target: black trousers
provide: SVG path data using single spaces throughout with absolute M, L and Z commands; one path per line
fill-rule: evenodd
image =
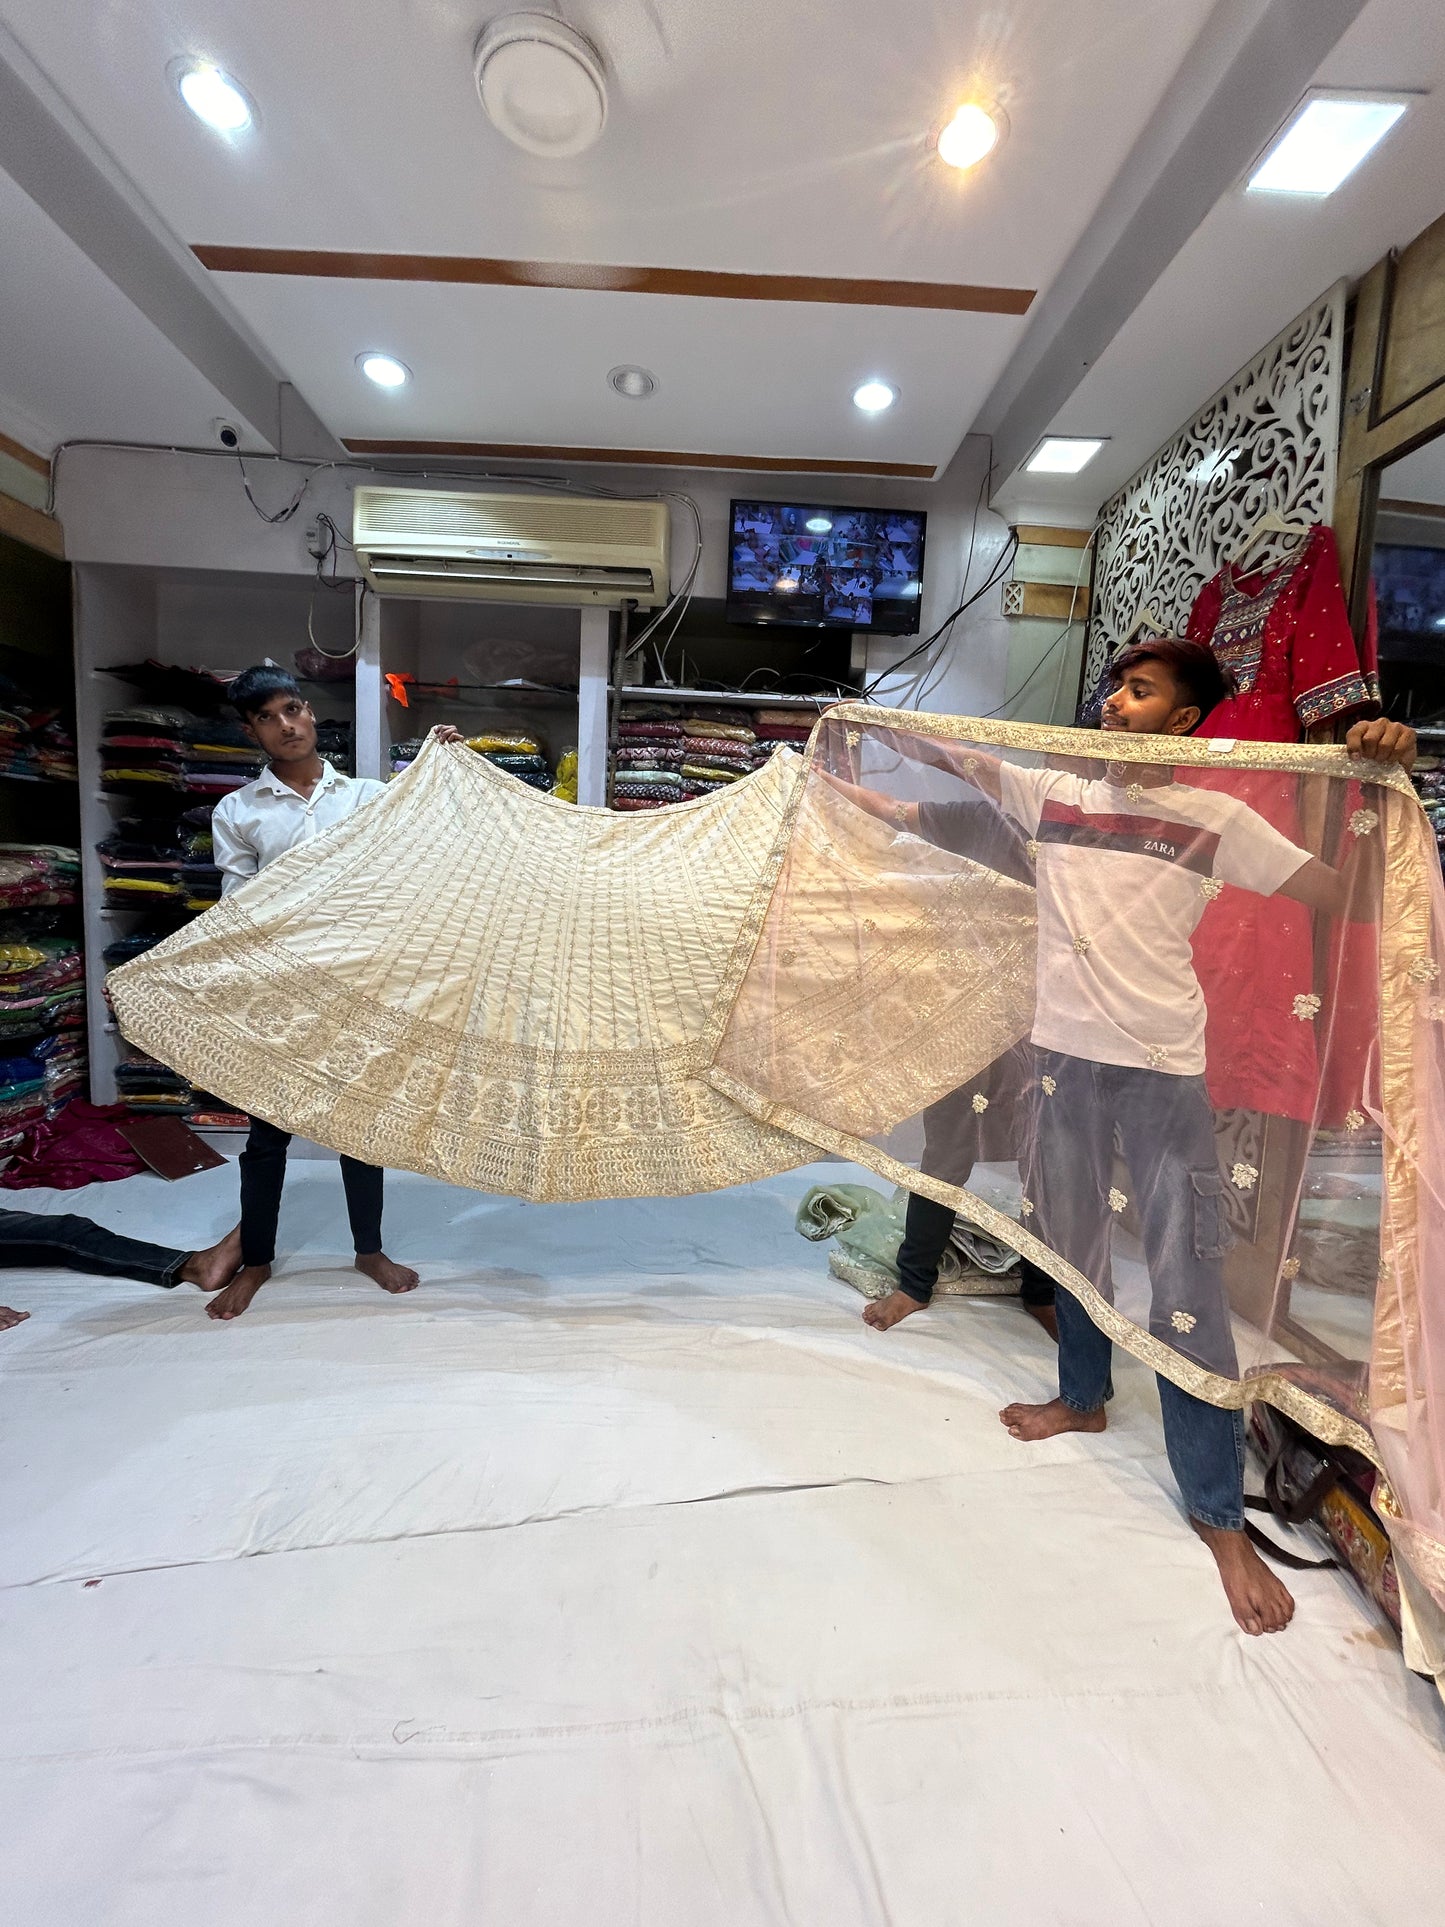
M 271 1264 L 274 1260 L 277 1229 L 291 1135 L 260 1119 L 252 1119 L 245 1149 L 240 1158 L 242 1264 L 248 1267 Z M 355 1251 L 360 1255 L 378 1254 L 382 1248 L 383 1170 L 342 1155 L 340 1163 Z
M 930 1303 L 937 1280 L 940 1262 L 952 1232 L 956 1215 L 952 1208 L 911 1192 L 907 1204 L 904 1238 L 898 1252 L 899 1289 L 923 1305 Z M 1055 1284 L 1049 1276 L 1025 1257 L 1021 1259 L 1021 1297 L 1025 1304 L 1042 1306 L 1054 1304 Z
M 124 1237 L 78 1215 L 49 1215 L 0 1210 L 0 1267 L 59 1267 L 105 1276 L 134 1278 L 172 1288 L 191 1253 Z

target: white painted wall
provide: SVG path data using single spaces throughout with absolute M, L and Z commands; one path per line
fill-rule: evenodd
M 240 465 L 235 457 L 77 448 L 60 456 L 56 501 L 71 560 L 160 568 L 250 571 L 305 576 L 312 572 L 304 535 L 318 509 L 330 514 L 345 533 L 351 526 L 350 492 L 359 484 L 398 481 L 397 473 L 353 468 L 314 471 L 302 505 L 288 521 L 268 525 L 244 497 Z M 787 497 L 800 491 L 823 503 L 925 507 L 930 517 L 921 635 L 927 635 L 959 601 L 971 535 L 970 589 L 985 580 L 1007 537 L 1006 523 L 984 506 L 974 521 L 988 456 L 987 441 L 971 436 L 937 484 L 877 478 L 739 474 L 665 468 L 535 466 L 532 472 L 566 476 L 569 481 L 631 493 L 684 492 L 696 501 L 703 523 L 704 555 L 696 591 L 707 598 L 724 595 L 728 506 L 740 493 Z M 1056 629 L 1003 619 L 996 587 L 956 624 L 928 708 L 976 714 L 997 710 L 1032 664 L 1030 629 L 1051 639 Z M 255 460 L 246 465 L 253 493 L 267 513 L 282 509 L 307 471 Z M 407 471 L 417 486 L 486 488 L 487 478 L 441 469 Z M 673 567 L 679 577 L 691 553 L 691 515 L 673 504 Z M 873 642 L 869 671 L 875 675 L 913 644 Z M 1065 711 L 1072 712 L 1073 682 L 1065 675 Z M 903 685 L 881 686 L 882 700 Z M 525 482 L 520 467 L 506 474 Z

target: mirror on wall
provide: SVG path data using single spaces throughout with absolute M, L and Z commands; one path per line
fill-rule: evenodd
M 1379 470 L 1379 496 L 1371 555 L 1371 574 L 1377 620 L 1382 698 L 1387 715 L 1434 734 L 1445 745 L 1445 434 Z

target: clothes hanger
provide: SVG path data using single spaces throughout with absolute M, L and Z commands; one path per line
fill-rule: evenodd
M 1116 646 L 1113 653 L 1117 655 L 1132 644 L 1140 635 L 1147 631 L 1161 637 L 1167 636 L 1170 632 L 1150 605 L 1143 605 L 1137 612 L 1133 621 L 1121 640 Z
M 1290 538 L 1306 539 L 1314 532 L 1311 525 L 1291 523 L 1277 511 L 1269 511 L 1255 523 L 1234 555 L 1229 559 L 1232 567 L 1238 572 L 1245 558 L 1256 546 L 1263 537 L 1274 535 Z

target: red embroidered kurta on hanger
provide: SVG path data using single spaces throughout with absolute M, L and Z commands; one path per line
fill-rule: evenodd
M 1348 621 L 1333 531 L 1319 526 L 1295 554 L 1271 570 L 1242 574 L 1227 564 L 1199 593 L 1188 620 L 1187 635 L 1209 644 L 1238 687 L 1200 724 L 1200 735 L 1256 741 L 1298 742 L 1305 730 L 1367 708 L 1378 696 L 1364 672 Z M 1208 1088 L 1215 1108 L 1273 1112 L 1316 1123 L 1358 1101 L 1359 1091 L 1320 1093 L 1315 1026 L 1307 1001 L 1314 992 L 1313 924 L 1306 908 L 1283 898 L 1264 899 L 1227 887 L 1200 923 L 1194 939 L 1195 963 L 1208 1006 Z M 1258 773 L 1249 780 L 1249 804 L 1285 835 L 1297 840 L 1300 833 L 1293 778 Z
M 1368 706 L 1376 699 L 1364 675 L 1346 611 L 1333 531 L 1318 526 L 1296 553 L 1271 570 L 1240 574 L 1228 563 L 1200 592 L 1191 611 L 1186 634 L 1210 644 L 1218 661 L 1233 675 L 1239 693 L 1218 706 L 1201 727 L 1202 734 L 1256 741 L 1296 742 L 1305 731 Z

